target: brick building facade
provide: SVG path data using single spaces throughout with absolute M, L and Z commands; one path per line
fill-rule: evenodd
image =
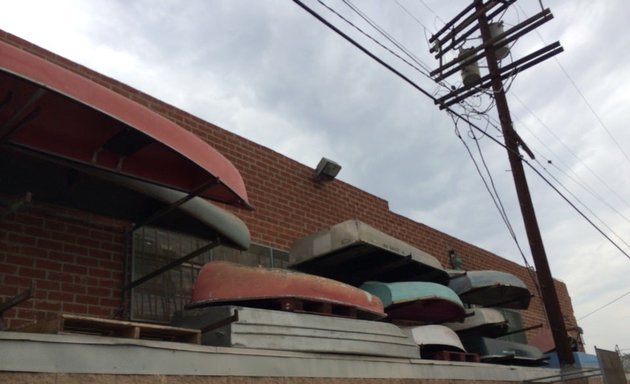
M 509 272 L 524 280 L 534 295 L 529 309 L 522 312 L 525 327 L 546 323 L 543 306 L 530 273 L 526 268 L 487 251 L 390 211 L 386 201 L 339 180 L 319 184 L 312 181 L 312 169 L 271 150 L 213 125 L 117 81 L 99 74 L 0 30 L 0 40 L 6 42 L 82 75 L 151 109 L 205 140 L 231 161 L 242 173 L 254 211 L 227 207 L 247 224 L 251 232 L 252 242 L 287 251 L 294 240 L 323 228 L 352 218 L 356 218 L 433 255 L 444 265 L 448 265 L 448 251 L 453 250 L 463 258 L 463 269 L 491 269 Z M 14 329 L 60 311 L 114 318 L 121 314 L 123 276 L 125 253 L 125 229 L 128 223 L 38 202 L 35 195 L 33 203 L 0 220 L 0 302 L 32 286 L 36 289 L 32 299 L 5 313 L 6 326 Z M 569 294 L 564 283 L 555 282 L 568 330 L 577 328 Z M 6 203 L 17 197 L 4 195 L 0 197 Z

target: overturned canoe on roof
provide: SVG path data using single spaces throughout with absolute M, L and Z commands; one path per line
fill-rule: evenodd
M 547 358 L 538 348 L 530 345 L 514 342 L 498 339 L 474 336 L 462 336 L 461 339 L 464 346 L 468 352 L 479 354 L 482 362 L 510 365 L 531 366 L 539 366 L 544 365 Z
M 289 268 L 333 279 L 357 286 L 367 281 L 381 281 L 385 282 L 404 281 L 429 281 L 447 285 L 449 276 L 435 257 L 357 220 L 348 220 L 298 240 L 291 247 Z
M 406 327 L 401 327 L 403 331 L 410 335 L 414 341 L 420 348 L 420 354 L 422 358 L 430 358 L 435 354 L 442 351 L 461 352 L 467 352 L 462 344 L 460 339 L 454 331 L 442 325 L 422 325 L 424 326 Z
M 360 288 L 380 298 L 391 321 L 401 320 L 425 323 L 440 323 L 446 321 L 454 321 L 463 319 L 466 314 L 463 304 L 455 292 L 445 286 L 429 282 L 397 282 L 393 283 L 371 282 L 365 282 Z
M 530 300 L 530 293 L 524 282 L 514 275 L 504 272 L 486 270 L 488 271 L 469 271 L 463 275 L 450 279 L 449 287 L 457 293 L 464 303 L 478 305 L 485 307 L 499 307 L 515 309 L 528 309 Z
M 252 307 L 289 310 L 290 311 L 319 313 L 332 316 L 352 317 L 368 319 L 380 319 L 386 316 L 379 298 L 357 288 L 334 280 L 288 270 L 258 267 L 250 267 L 222 261 L 215 261 L 204 264 L 192 288 L 192 301 L 187 308 L 215 305 L 234 304 Z
M 500 310 L 492 308 L 474 308 L 474 315 L 465 318 L 463 322 L 453 322 L 443 324 L 450 329 L 461 334 L 473 334 L 488 337 L 498 337 L 504 335 L 508 330 L 508 322 L 504 315 Z

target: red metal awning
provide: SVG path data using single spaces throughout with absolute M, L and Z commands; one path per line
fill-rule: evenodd
M 64 68 L 0 41 L 0 144 L 24 151 L 82 164 L 190 193 L 198 193 L 202 197 L 234 205 L 249 207 L 246 190 L 242 177 L 233 164 L 206 142 L 178 125 L 132 100 L 133 95 L 126 97 Z

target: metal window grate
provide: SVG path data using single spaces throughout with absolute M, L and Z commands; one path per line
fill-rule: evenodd
M 212 260 L 223 260 L 251 266 L 285 268 L 288 263 L 288 253 L 265 246 L 254 244 L 246 251 L 240 251 L 224 246 L 219 246 L 204 253 L 132 289 L 131 300 L 131 319 L 164 323 L 168 323 L 173 313 L 184 308 L 190 298 L 192 286 L 202 266 Z M 144 227 L 134 232 L 133 236 L 132 271 L 131 281 L 143 276 L 159 267 L 194 251 L 207 244 L 205 240 L 177 233 L 149 227 Z

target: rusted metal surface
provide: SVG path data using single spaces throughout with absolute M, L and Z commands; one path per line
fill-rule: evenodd
M 339 306 L 356 309 L 359 317 L 373 319 L 377 319 L 385 317 L 382 304 L 378 297 L 359 289 L 340 282 L 321 277 L 288 270 L 257 267 L 250 267 L 222 261 L 215 261 L 206 264 L 201 270 L 193 286 L 191 307 L 197 307 L 207 305 L 247 303 L 252 306 L 265 306 L 270 301 L 276 301 L 280 299 L 299 299 L 305 302 L 327 303 Z

